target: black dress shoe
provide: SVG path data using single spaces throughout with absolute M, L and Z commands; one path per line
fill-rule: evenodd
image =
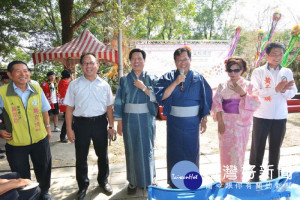
M 88 188 L 83 188 L 85 189 L 80 189 L 77 194 L 77 198 L 75 199 L 79 200 L 83 200 L 86 195 L 87 189 Z
M 65 137 L 65 139 L 60 140 L 61 143 L 68 143 L 68 141 Z
M 51 197 L 49 193 L 44 193 L 46 194 L 41 195 L 40 199 L 43 200 L 51 200 Z
M 104 191 L 105 194 L 110 195 L 113 193 L 112 187 L 111 187 L 109 183 L 102 183 L 104 184 L 100 184 L 100 186 Z

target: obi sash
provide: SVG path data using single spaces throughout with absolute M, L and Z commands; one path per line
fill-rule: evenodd
M 193 117 L 198 115 L 199 114 L 199 110 L 200 106 L 198 105 L 196 106 L 183 107 L 177 106 L 172 106 L 171 110 L 170 115 L 177 117 Z
M 239 114 L 239 107 L 240 99 L 223 99 L 222 103 L 222 107 L 224 111 L 224 113 L 237 114 Z
M 149 110 L 146 103 L 141 104 L 137 104 L 127 103 L 125 104 L 124 113 L 140 114 L 147 113 L 149 112 Z

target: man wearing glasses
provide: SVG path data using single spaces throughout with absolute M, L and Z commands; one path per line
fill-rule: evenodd
M 200 133 L 204 133 L 206 130 L 207 115 L 209 115 L 212 103 L 212 90 L 202 75 L 194 71 L 190 70 L 191 54 L 190 50 L 187 48 L 179 48 L 174 53 L 175 64 L 177 69 L 165 74 L 159 79 L 155 88 L 156 98 L 159 104 L 164 106 L 163 114 L 167 116 L 167 158 L 168 184 L 173 188 L 177 187 L 171 182 L 171 171 L 174 165 L 179 162 L 184 160 L 192 162 L 199 168 L 199 124 L 200 126 Z
M 66 121 L 67 136 L 71 143 L 75 143 L 76 161 L 76 177 L 79 188 L 77 195 L 77 199 L 84 199 L 89 185 L 88 170 L 87 158 L 91 139 L 92 139 L 95 151 L 98 158 L 98 175 L 97 180 L 100 186 L 104 191 L 108 195 L 112 194 L 112 189 L 108 182 L 109 168 L 109 164 L 107 152 L 107 142 L 108 144 L 107 132 L 112 136 L 114 132 L 113 108 L 114 100 L 111 89 L 108 83 L 102 79 L 97 74 L 99 64 L 94 54 L 90 53 L 86 53 L 81 56 L 80 61 L 81 67 L 84 75 L 71 82 L 67 90 L 64 103 L 67 106 L 65 115 Z M 109 129 L 107 129 L 107 125 L 109 125 Z
M 255 69 L 252 74 L 251 81 L 255 89 L 258 89 L 258 96 L 261 103 L 258 109 L 254 112 L 253 119 L 252 142 L 250 156 L 250 165 L 253 165 L 254 176 L 250 180 L 250 182 L 256 182 L 260 181 L 259 177 L 263 170 L 262 165 L 266 143 L 266 139 L 269 138 L 269 160 L 268 164 L 269 170 L 269 179 L 277 178 L 280 174 L 278 168 L 280 156 L 280 148 L 284 138 L 286 130 L 286 123 L 288 114 L 287 105 L 287 100 L 293 97 L 297 93 L 297 89 L 294 83 L 293 74 L 291 70 L 280 65 L 285 52 L 285 48 L 283 44 L 275 42 L 271 42 L 266 47 L 266 56 L 267 62 L 265 65 Z

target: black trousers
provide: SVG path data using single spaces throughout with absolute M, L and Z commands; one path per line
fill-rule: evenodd
M 12 172 L 18 172 L 21 178 L 29 179 L 31 178 L 30 169 L 29 156 L 30 156 L 33 166 L 36 178 L 38 182 L 41 189 L 42 194 L 48 193 L 50 187 L 51 177 L 51 172 L 52 160 L 49 142 L 49 140 L 47 136 L 37 143 L 26 146 L 13 146 L 6 143 L 6 156 Z
M 60 139 L 61 141 L 65 139 L 66 139 L 66 124 L 65 117 L 65 113 L 64 111 L 63 118 L 63 124 L 61 130 Z
M 40 193 L 41 192 L 39 187 L 38 187 L 27 190 L 21 190 L 17 188 L 15 189 L 13 189 L 1 195 L 0 194 L 0 199 L 3 200 L 35 200 L 39 199 Z M 11 173 L 3 175 L 0 176 L 0 179 L 8 179 L 8 180 L 12 179 L 16 179 L 20 178 L 20 175 L 18 173 L 14 172 L 12 173 Z
M 272 177 L 278 177 L 278 168 L 280 156 L 280 149 L 285 135 L 286 129 L 286 124 L 287 120 L 285 119 L 275 120 L 259 118 L 254 117 L 253 120 L 252 141 L 251 148 L 249 164 L 255 166 L 254 172 L 258 173 L 262 165 L 265 149 L 267 137 L 269 144 L 269 159 L 268 164 L 270 169 L 269 176 L 272 170 Z
M 89 186 L 88 169 L 87 158 L 89 151 L 89 147 L 92 139 L 95 151 L 98 158 L 98 175 L 97 180 L 99 184 L 107 183 L 107 179 L 109 174 L 109 164 L 107 152 L 108 141 L 107 132 L 107 126 L 108 122 L 105 115 L 96 117 L 89 118 L 81 117 L 74 117 L 74 122 L 73 126 L 75 134 L 75 141 L 76 163 L 76 177 L 78 184 L 79 189 L 87 188 Z

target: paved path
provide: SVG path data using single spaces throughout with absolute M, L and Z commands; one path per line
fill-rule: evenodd
M 96 178 L 97 174 L 96 155 L 91 147 L 88 160 L 89 164 L 89 170 L 90 184 L 87 195 L 85 199 L 93 199 L 97 200 L 114 199 L 122 200 L 137 199 L 147 199 L 147 191 L 139 189 L 136 195 L 130 197 L 126 193 L 127 184 L 126 177 L 126 169 L 122 138 L 120 136 L 117 141 L 112 143 L 112 146 L 109 147 L 110 167 L 110 173 L 109 180 L 114 190 L 112 196 L 106 196 L 98 186 Z M 75 169 L 74 165 L 75 161 L 74 145 L 69 143 L 65 144 L 59 142 L 59 133 L 53 132 L 53 136 L 51 140 L 51 148 L 53 160 L 51 187 L 50 192 L 53 200 L 58 200 L 65 199 L 69 200 L 74 199 L 78 189 L 75 177 Z M 200 173 L 203 179 L 203 186 L 220 180 L 220 166 L 218 148 L 218 141 L 215 133 L 216 129 L 216 125 L 210 117 L 207 134 L 201 135 L 200 142 L 200 149 L 201 153 L 200 160 Z M 290 114 L 287 129 L 287 134 L 282 148 L 280 164 L 283 171 L 288 172 L 295 171 L 300 169 L 300 147 L 299 143 L 300 133 L 300 113 L 296 114 Z M 157 132 L 155 150 L 157 181 L 159 186 L 163 187 L 167 187 L 166 179 L 167 175 L 166 164 L 166 131 L 165 122 L 157 120 Z M 0 162 L 0 174 L 8 173 L 9 169 L 7 161 L 2 159 Z M 249 158 L 249 141 L 246 154 L 245 167 L 249 168 L 248 160 Z M 265 153 L 264 165 L 266 168 L 268 153 L 267 149 Z M 243 181 L 248 181 L 250 174 L 245 172 Z M 262 176 L 263 180 L 267 178 L 266 170 Z M 0 139 L 0 147 L 5 142 Z M 32 172 L 34 180 L 34 173 Z

